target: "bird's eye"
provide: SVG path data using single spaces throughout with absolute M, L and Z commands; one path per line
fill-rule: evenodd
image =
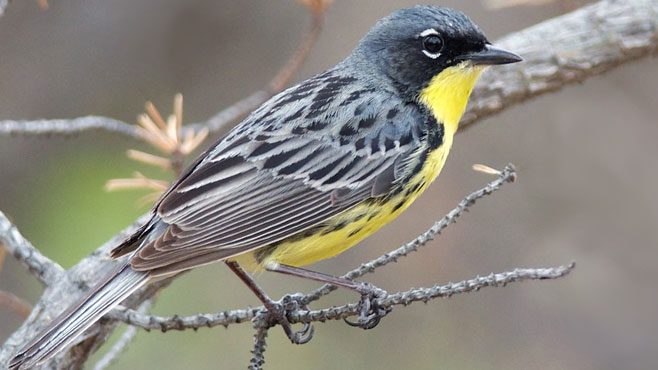
M 435 58 L 439 56 L 439 54 L 443 47 L 443 41 L 440 36 L 435 34 L 431 34 L 424 37 L 422 40 L 423 51 L 425 51 L 428 56 Z

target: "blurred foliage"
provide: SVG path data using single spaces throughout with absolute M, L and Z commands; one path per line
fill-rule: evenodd
M 130 173 L 135 169 L 135 163 L 116 150 L 100 150 L 91 146 L 71 145 L 53 161 L 42 167 L 38 176 L 30 186 L 30 190 L 20 195 L 25 197 L 21 203 L 25 207 L 20 210 L 22 217 L 31 219 L 21 230 L 48 256 L 68 268 L 148 210 L 150 205 L 138 206 L 137 199 L 148 191 L 138 191 L 109 193 L 104 190 L 104 185 L 107 179 Z

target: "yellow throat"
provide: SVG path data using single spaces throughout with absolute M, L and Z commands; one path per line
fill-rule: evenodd
M 470 95 L 479 77 L 484 71 L 486 67 L 478 66 L 474 66 L 467 62 L 451 67 L 447 68 L 432 78 L 428 86 L 421 91 L 419 99 L 421 103 L 428 107 L 437 121 L 444 124 L 447 136 L 451 136 L 456 132 L 460 120 L 464 112 Z

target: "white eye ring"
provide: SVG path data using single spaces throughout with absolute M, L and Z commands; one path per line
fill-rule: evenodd
M 432 28 L 430 28 L 423 31 L 418 35 L 421 37 L 425 37 L 431 35 L 439 35 L 438 31 Z
M 440 53 L 433 54 L 425 50 L 422 50 L 423 53 L 428 57 L 432 59 L 436 59 L 442 54 Z
M 423 31 L 419 34 L 419 37 L 422 38 L 432 35 L 439 35 L 439 32 L 432 28 L 430 28 Z M 430 52 L 426 50 L 422 50 L 423 53 L 428 57 L 432 59 L 436 59 L 441 55 L 440 51 L 439 53 L 430 53 Z

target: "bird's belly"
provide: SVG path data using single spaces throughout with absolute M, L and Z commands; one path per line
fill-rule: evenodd
M 374 200 L 362 203 L 324 222 L 321 226 L 310 229 L 283 240 L 274 245 L 238 258 L 241 263 L 258 268 L 254 264 L 264 266 L 270 262 L 274 262 L 294 266 L 304 266 L 334 256 L 343 252 L 378 230 L 401 214 L 427 187 L 438 175 L 443 167 L 452 142 L 452 137 L 445 137 L 443 145 L 431 152 L 428 156 L 421 170 L 409 180 L 402 190 L 384 201 Z

